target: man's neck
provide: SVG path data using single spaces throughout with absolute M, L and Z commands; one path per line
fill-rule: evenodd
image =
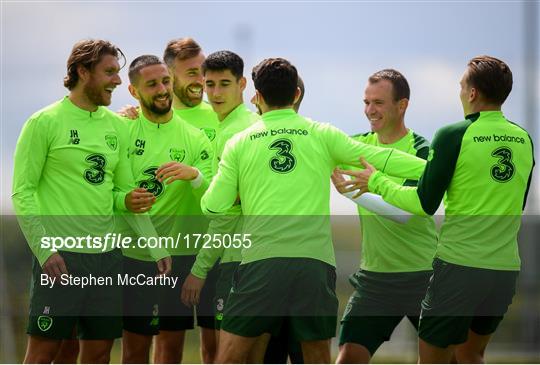
M 199 105 L 200 103 L 194 106 L 188 106 L 183 103 L 182 102 L 176 95 L 173 98 L 173 109 L 177 110 L 190 109 Z
M 92 102 L 88 99 L 88 97 L 81 91 L 83 90 L 75 89 L 70 92 L 69 97 L 70 101 L 76 106 L 81 109 L 91 112 L 96 112 L 98 108 L 99 107 Z
M 501 111 L 501 105 L 497 105 L 485 103 L 478 103 L 480 104 L 472 105 L 471 108 L 470 112 L 466 114 L 468 115 L 473 114 L 480 112 L 489 111 Z
M 167 123 L 171 120 L 173 116 L 173 112 L 171 108 L 171 110 L 165 114 L 157 114 L 152 112 L 152 111 L 145 109 L 141 107 L 144 117 L 148 120 L 153 123 L 159 124 L 163 124 Z
M 402 122 L 399 126 L 399 127 L 387 132 L 383 132 L 381 133 L 377 132 L 378 139 L 380 143 L 387 144 L 392 144 L 398 141 L 402 138 L 407 135 L 408 131 L 408 130 Z
M 222 114 L 217 114 L 217 115 L 219 122 L 221 122 L 225 120 L 236 108 L 243 103 L 243 100 L 239 100 L 241 101 L 233 107 L 229 112 Z
M 275 106 L 269 107 L 271 106 L 265 106 L 264 109 L 261 107 L 261 112 L 262 110 L 263 114 L 271 111 L 289 109 L 293 109 L 293 105 L 291 104 L 292 105 L 282 106 Z

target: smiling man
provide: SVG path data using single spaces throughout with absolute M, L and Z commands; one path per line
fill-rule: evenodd
M 355 288 L 341 322 L 338 363 L 368 363 L 380 345 L 389 340 L 395 328 L 405 315 L 417 330 L 422 301 L 431 275 L 431 264 L 437 241 L 437 235 L 433 218 L 415 216 L 405 224 L 399 224 L 382 215 L 375 215 L 365 208 L 358 206 L 362 232 L 362 245 L 360 269 L 349 280 Z M 427 160 L 429 150 L 429 142 L 405 126 L 405 114 L 410 100 L 410 90 L 407 80 L 399 71 L 392 69 L 385 69 L 375 73 L 369 77 L 364 94 L 364 111 L 372 131 L 351 137 L 364 143 L 385 148 L 393 148 Z M 354 184 L 354 180 L 338 182 L 334 174 L 333 181 L 340 193 L 346 193 L 356 187 L 346 188 L 347 184 Z M 392 177 L 392 181 L 402 185 L 415 186 L 418 181 Z M 359 170 L 351 166 L 349 173 L 355 175 Z
M 129 92 L 139 101 L 140 112 L 136 121 L 126 121 L 130 132 L 130 159 L 132 171 L 139 188 L 145 188 L 155 196 L 156 202 L 149 214 L 160 237 L 176 237 L 181 233 L 187 233 L 192 206 L 186 202 L 199 201 L 211 178 L 212 148 L 204 133 L 186 123 L 172 111 L 173 80 L 167 67 L 157 56 L 144 55 L 134 59 L 129 68 Z M 193 326 L 193 310 L 180 303 L 180 287 L 146 288 L 127 286 L 125 290 L 123 356 L 123 363 L 147 363 L 153 334 L 157 336 L 163 322 L 166 331 L 183 338 L 185 329 Z M 172 276 L 181 282 L 185 279 L 198 251 L 196 247 L 188 247 L 184 241 L 177 246 L 167 248 L 173 257 L 173 267 Z M 145 250 L 132 248 L 123 251 L 125 272 L 134 275 L 143 273 L 149 276 L 155 275 L 155 268 L 149 264 L 150 258 Z M 174 362 L 183 348 L 175 348 L 169 351 L 156 350 L 156 357 L 163 362 Z M 171 332 L 171 323 L 176 326 Z
M 443 127 L 435 135 L 428 158 L 428 162 L 416 188 L 399 186 L 368 164 L 358 179 L 371 191 L 381 194 L 387 202 L 417 214 L 430 215 L 434 214 L 445 195 L 445 215 L 433 263 L 434 274 L 423 301 L 419 329 L 419 363 L 448 363 L 454 353 L 458 363 L 483 363 L 487 346 L 512 301 L 521 264 L 517 240 L 521 219 L 531 181 L 534 162 L 532 139 L 526 131 L 506 118 L 500 109 L 512 90 L 513 81 L 512 72 L 505 62 L 490 56 L 479 56 L 470 60 L 460 82 L 460 97 L 465 117 L 463 121 Z
M 163 59 L 170 71 L 173 83 L 173 96 L 172 108 L 175 114 L 191 125 L 203 131 L 211 142 L 215 140 L 219 123 L 217 116 L 210 105 L 203 100 L 203 82 L 202 67 L 205 57 L 199 44 L 191 38 L 182 38 L 169 41 L 163 54 Z M 217 274 L 216 270 L 211 270 L 201 294 L 201 299 L 197 308 L 197 323 L 201 330 L 201 355 L 203 363 L 213 363 L 216 350 L 216 345 L 214 325 L 214 313 L 212 301 Z M 160 323 L 160 333 L 156 338 L 156 348 L 154 361 L 158 363 L 169 362 L 179 363 L 183 353 L 177 350 L 183 348 L 185 329 L 192 329 L 194 324 L 186 323 L 174 323 L 167 320 Z M 202 234 L 207 232 L 209 222 L 202 216 L 199 201 L 193 196 L 190 201 L 187 197 L 184 203 L 190 217 L 183 218 L 191 220 L 190 232 Z M 139 114 L 138 108 L 128 105 L 119 110 L 120 115 L 133 119 L 137 118 Z
M 176 113 L 192 125 L 204 131 L 211 142 L 215 139 L 219 123 L 216 114 L 210 105 L 203 101 L 203 78 L 202 65 L 205 60 L 205 57 L 199 44 L 191 38 L 182 38 L 169 41 L 166 47 L 163 58 L 171 71 L 174 80 L 173 87 L 174 94 L 173 99 L 173 108 Z
M 40 238 L 46 235 L 80 237 L 84 236 L 103 237 L 113 229 L 113 208 L 119 211 L 146 212 L 154 202 L 153 195 L 142 189 L 133 189 L 133 180 L 127 156 L 127 139 L 126 130 L 117 116 L 104 107 L 110 104 L 113 90 L 121 84 L 119 58 L 124 56 L 117 47 L 104 40 L 84 40 L 75 44 L 68 59 L 64 85 L 70 91 L 68 96 L 32 115 L 23 128 L 17 144 L 14 159 L 13 204 L 22 229 L 33 253 L 33 282 L 30 302 L 30 319 L 27 330 L 29 337 L 25 363 L 50 363 L 58 352 L 62 339 L 72 339 L 74 326 L 81 341 L 81 363 L 108 363 L 114 339 L 122 335 L 121 290 L 115 286 L 78 289 L 70 286 L 56 286 L 49 290 L 40 284 L 41 275 L 58 278 L 61 274 L 71 274 L 81 278 L 90 276 L 115 277 L 122 271 L 122 258 L 119 250 L 113 247 L 99 248 L 90 246 L 70 248 L 66 247 L 57 253 L 40 246 Z M 168 253 L 162 251 L 151 257 L 151 261 L 157 261 L 161 273 L 168 272 L 171 263 L 166 264 Z M 143 234 L 155 234 L 153 228 Z

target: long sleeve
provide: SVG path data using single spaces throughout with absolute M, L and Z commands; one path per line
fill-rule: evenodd
M 219 164 L 218 172 L 212 181 L 208 189 L 201 199 L 201 204 L 202 212 L 207 215 L 222 214 L 228 211 L 234 204 L 238 195 L 238 164 L 236 153 L 238 145 L 234 145 L 235 137 L 227 142 L 222 158 Z
M 421 175 L 425 167 L 426 162 L 419 158 L 395 149 L 384 148 L 371 145 L 354 140 L 338 129 L 329 125 L 325 125 L 330 135 L 328 147 L 336 163 L 357 166 L 361 166 L 359 158 L 363 157 L 376 168 L 388 175 L 417 180 Z
M 369 190 L 377 194 L 380 194 L 386 202 L 392 205 L 414 214 L 424 216 L 428 215 L 424 210 L 421 205 L 417 191 L 417 187 L 399 185 L 391 180 L 379 171 L 377 171 L 370 177 L 369 184 Z
M 14 158 L 14 168 L 12 192 L 12 200 L 16 215 L 24 235 L 33 253 L 36 257 L 42 266 L 53 252 L 47 249 L 41 248 L 41 239 L 45 234 L 45 230 L 41 222 L 40 213 L 36 197 L 37 188 L 41 178 L 42 171 L 47 160 L 48 148 L 48 125 L 36 117 L 28 120 L 24 126 L 16 146 Z
M 380 174 L 376 173 L 371 176 L 369 183 L 369 189 L 374 192 L 383 196 L 383 199 L 391 204 L 403 209 L 419 215 L 433 215 L 437 210 L 452 179 L 461 146 L 461 141 L 467 127 L 470 122 L 465 122 L 442 128 L 437 132 L 434 138 L 426 167 L 418 183 L 418 188 L 400 186 L 392 182 Z
M 155 229 L 153 225 L 149 215 L 147 213 L 141 214 L 131 214 L 131 213 L 124 216 L 125 220 L 139 237 L 158 237 L 158 234 Z M 151 248 L 147 246 L 146 248 L 149 254 L 154 260 L 154 261 L 158 261 L 163 258 L 170 256 L 170 254 L 166 248 L 161 247 L 157 247 Z
M 135 185 L 129 159 L 129 141 L 128 130 L 124 123 L 117 123 L 115 126 L 118 134 L 119 146 L 120 151 L 118 163 L 114 171 L 113 181 L 114 185 L 113 196 L 114 194 L 114 208 L 120 212 L 128 210 L 125 204 L 125 199 L 126 195 L 135 188 Z
M 238 233 L 242 216 L 242 210 L 240 205 L 236 205 L 229 209 L 226 215 L 222 215 L 216 218 L 211 220 L 208 231 L 208 234 L 212 236 L 216 234 L 221 235 L 230 235 L 231 237 Z M 200 278 L 205 279 L 208 273 L 219 259 L 223 259 L 224 255 L 227 250 L 239 250 L 236 248 L 225 248 L 224 246 L 214 247 L 201 249 L 198 254 L 195 262 L 191 270 L 192 274 Z

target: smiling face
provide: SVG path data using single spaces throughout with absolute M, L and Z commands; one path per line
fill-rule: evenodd
M 205 59 L 205 57 L 201 52 L 197 56 L 183 60 L 175 59 L 174 62 L 174 66 L 171 71 L 173 72 L 174 79 L 173 90 L 180 103 L 187 107 L 193 107 L 198 105 L 202 102 L 203 92 L 203 77 L 201 69 L 201 66 Z
M 144 111 L 149 112 L 144 114 L 165 115 L 170 111 L 172 104 L 172 79 L 165 64 L 155 64 L 140 69 L 138 79 L 137 77 L 136 85 L 129 85 L 135 89 L 134 95 L 140 102 L 141 107 Z
M 102 57 L 101 59 L 89 73 L 86 81 L 83 86 L 83 92 L 87 99 L 89 101 L 95 106 L 107 106 L 111 104 L 113 90 L 122 83 L 119 75 L 120 67 L 118 60 L 115 56 L 107 54 Z
M 242 103 L 242 94 L 246 86 L 246 81 L 245 77 L 240 77 L 238 80 L 229 69 L 220 71 L 207 70 L 205 76 L 205 90 L 207 94 L 209 103 L 210 102 L 220 121 L 224 119 L 229 113 Z
M 365 114 L 370 123 L 372 131 L 380 134 L 391 131 L 398 125 L 402 114 L 399 101 L 394 100 L 393 86 L 391 82 L 384 79 L 374 83 L 368 83 L 365 90 L 364 99 L 365 108 L 364 109 Z

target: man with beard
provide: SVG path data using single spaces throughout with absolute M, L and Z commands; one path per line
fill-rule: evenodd
M 214 141 L 219 124 L 217 116 L 210 105 L 202 100 L 203 92 L 203 75 L 201 67 L 205 57 L 199 44 L 191 38 L 183 38 L 170 41 L 165 48 L 163 59 L 173 76 L 173 108 L 175 113 L 191 125 L 204 131 L 210 141 Z M 215 269 L 209 272 L 197 309 L 197 324 L 200 328 L 201 344 L 201 355 L 203 363 L 213 363 L 216 350 L 216 346 L 213 301 L 215 293 L 215 283 L 217 279 L 217 273 Z M 160 323 L 160 333 L 156 341 L 156 349 L 159 349 L 161 354 L 175 354 L 173 358 L 164 357 L 164 358 L 155 357 L 155 362 L 178 362 L 182 354 L 177 352 L 183 343 L 183 330 L 193 328 L 193 322 L 184 324 L 167 321 Z M 185 200 L 185 204 L 190 210 L 191 232 L 206 233 L 208 229 L 208 222 L 202 213 L 198 199 Z M 191 269 L 191 263 L 187 269 Z
M 182 38 L 169 41 L 166 47 L 163 58 L 168 67 L 173 78 L 173 107 L 174 113 L 193 126 L 204 131 L 210 141 L 215 140 L 219 124 L 217 116 L 210 105 L 202 100 L 203 92 L 203 75 L 201 67 L 205 57 L 199 44 L 191 38 Z M 217 273 L 215 269 L 209 272 L 197 309 L 197 323 L 201 330 L 201 355 L 203 363 L 213 363 L 216 347 L 213 301 L 215 293 L 215 283 L 217 279 Z M 183 347 L 185 329 L 193 329 L 193 321 L 184 323 L 168 319 L 160 321 L 160 332 L 155 341 L 156 348 L 154 361 L 158 363 L 169 362 L 179 362 L 182 355 L 178 350 Z M 184 219 L 191 221 L 190 232 L 197 233 L 206 233 L 208 229 L 208 222 L 202 214 L 198 200 L 193 197 L 184 201 L 187 210 Z M 119 110 L 120 114 L 132 119 L 137 118 L 139 112 L 137 108 L 129 105 Z
M 76 325 L 81 345 L 81 363 L 108 363 L 114 339 L 120 337 L 122 332 L 121 303 L 121 291 L 115 286 L 88 286 L 84 288 L 68 285 L 54 284 L 53 279 L 60 279 L 69 274 L 79 279 L 92 276 L 116 278 L 122 269 L 122 257 L 119 249 L 88 245 L 72 247 L 64 246 L 57 252 L 42 244 L 43 236 L 78 237 L 85 236 L 102 237 L 111 232 L 113 209 L 139 213 L 149 210 L 155 198 L 143 189 L 133 189 L 133 180 L 127 156 L 127 135 L 117 116 L 104 107 L 110 104 L 112 92 L 120 83 L 118 58 L 123 55 L 117 47 L 104 40 L 84 40 L 75 44 L 68 60 L 64 86 L 71 90 L 67 97 L 35 113 L 26 123 L 19 138 L 14 157 L 13 204 L 22 229 L 33 253 L 33 277 L 28 330 L 29 338 L 24 363 L 51 363 L 57 354 L 63 339 L 71 339 Z M 170 271 L 170 258 L 165 250 L 151 251 L 152 261 L 157 261 L 160 274 Z M 142 215 L 141 219 L 129 220 L 140 235 L 156 235 L 149 220 Z M 53 285 L 42 285 L 44 278 Z
M 170 41 L 166 47 L 163 58 L 174 76 L 173 91 L 174 89 L 173 107 L 176 113 L 192 125 L 204 131 L 210 141 L 214 140 L 219 126 L 219 122 L 216 113 L 210 105 L 202 100 L 203 94 L 203 78 L 202 65 L 205 60 L 205 57 L 199 44 L 191 38 L 183 38 Z
M 201 131 L 186 123 L 172 111 L 172 78 L 166 65 L 157 56 L 143 55 L 132 61 L 129 70 L 129 92 L 139 101 L 140 112 L 136 120 L 127 122 L 130 133 L 129 153 L 132 171 L 137 185 L 154 194 L 156 201 L 150 213 L 154 225 L 160 237 L 175 237 L 188 231 L 188 222 L 183 217 L 191 215 L 189 201 L 199 202 L 211 179 L 211 163 L 213 155 L 210 142 Z M 162 322 L 177 324 L 182 338 L 186 326 L 193 322 L 192 310 L 180 302 L 180 284 L 176 287 L 165 286 L 161 289 L 156 287 L 125 287 L 124 326 L 122 363 L 148 363 L 152 335 L 157 335 Z M 172 274 L 182 282 L 188 274 L 198 249 L 186 241 L 167 249 L 173 255 L 174 267 Z M 124 266 L 126 274 L 154 276 L 155 271 L 146 252 L 138 247 L 124 250 Z M 159 363 L 178 362 L 182 360 L 175 355 L 183 350 L 176 348 L 174 352 L 162 353 L 163 349 L 156 345 L 155 357 Z

